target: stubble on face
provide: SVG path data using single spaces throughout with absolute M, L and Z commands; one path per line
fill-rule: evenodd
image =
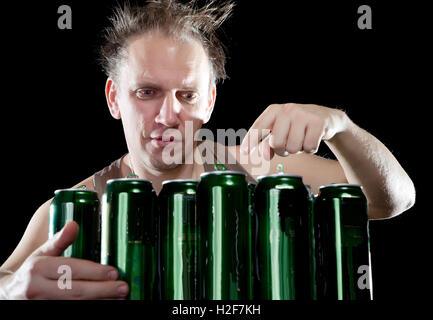
M 137 161 L 147 167 L 158 170 L 171 170 L 184 163 L 190 155 L 185 153 L 193 143 L 194 133 L 202 127 L 209 103 L 209 82 L 210 77 L 209 60 L 202 46 L 196 40 L 184 41 L 177 41 L 152 32 L 136 38 L 129 42 L 127 57 L 122 65 L 119 80 L 122 87 L 120 100 L 123 125 L 129 151 Z M 180 141 L 174 141 L 162 148 L 163 142 L 156 140 L 154 136 L 161 136 L 171 130 L 177 130 L 181 136 Z M 169 163 L 163 159 L 163 150 L 168 147 L 171 149 L 172 155 L 182 160 Z M 157 93 L 152 97 L 143 99 L 137 98 L 137 90 L 150 89 Z M 195 104 L 183 98 L 190 92 L 198 94 L 199 98 Z M 193 132 L 192 137 L 185 132 L 185 121 L 192 121 Z

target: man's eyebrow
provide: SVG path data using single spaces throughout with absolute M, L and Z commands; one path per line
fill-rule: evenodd
M 155 83 L 146 81 L 147 82 L 140 82 L 135 84 L 134 87 L 139 88 L 160 88 L 160 85 L 159 85 Z
M 135 84 L 134 86 L 136 89 L 143 88 L 158 88 L 156 89 L 162 88 L 162 86 L 156 83 L 148 81 L 144 81 L 146 82 L 140 82 Z M 191 85 L 187 85 L 180 88 L 179 88 L 180 90 L 189 91 L 199 91 L 198 87 Z
M 185 86 L 187 87 L 182 87 L 182 90 L 189 91 L 198 91 L 200 90 L 196 87 L 192 86 Z

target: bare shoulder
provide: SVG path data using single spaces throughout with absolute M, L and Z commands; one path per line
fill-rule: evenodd
M 285 173 L 302 176 L 304 184 L 309 184 L 315 194 L 317 194 L 320 186 L 335 183 L 348 183 L 343 169 L 338 161 L 321 157 L 313 154 L 300 153 L 298 154 L 290 155 L 286 157 L 275 155 L 271 162 L 271 168 L 275 168 L 280 162 L 284 167 Z
M 49 210 L 53 197 L 42 204 L 33 215 L 20 241 L 15 249 L 6 261 L 2 264 L 0 268 L 3 269 L 14 271 L 19 268 L 19 267 L 30 254 L 48 240 Z M 74 188 L 85 185 L 87 189 L 92 190 L 94 189 L 93 180 L 93 175 L 71 187 Z
M 279 164 L 283 165 L 285 173 L 302 176 L 304 183 L 311 185 L 314 193 L 317 193 L 320 186 L 332 183 L 346 183 L 347 179 L 339 162 L 334 160 L 324 158 L 313 154 L 301 153 L 282 157 L 275 154 L 273 158 L 267 162 L 256 155 L 252 157 L 249 156 L 247 160 L 243 159 L 240 150 L 240 145 L 230 146 L 227 149 L 236 159 L 242 166 L 248 172 L 256 179 L 261 175 L 276 173 L 276 169 Z
M 94 190 L 94 175 L 93 175 L 89 177 L 80 182 L 73 186 L 71 187 L 73 188 L 77 188 L 82 186 L 86 186 L 86 189 L 93 190 Z
M 227 146 L 227 149 L 233 157 L 235 157 L 238 162 L 239 160 L 240 150 L 240 146 L 238 145 L 235 145 L 231 146 Z

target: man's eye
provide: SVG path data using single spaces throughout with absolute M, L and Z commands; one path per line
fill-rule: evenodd
M 189 100 L 194 100 L 199 96 L 195 93 L 191 92 L 185 92 L 187 93 L 183 93 L 182 95 L 184 99 Z
M 155 93 L 156 92 L 152 89 L 141 89 L 136 91 L 138 92 L 136 93 L 139 98 L 148 98 L 154 95 Z

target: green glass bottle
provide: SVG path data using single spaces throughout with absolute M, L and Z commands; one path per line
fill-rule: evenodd
M 156 194 L 150 181 L 142 179 L 134 179 L 122 178 L 107 181 L 107 186 L 102 198 L 101 258 L 101 264 L 111 265 L 119 269 L 119 279 L 127 282 L 130 288 L 129 299 L 134 300 L 150 300 L 158 298 L 157 263 L 157 201 Z
M 76 240 L 61 254 L 65 257 L 71 257 L 99 262 L 100 248 L 100 226 L 99 203 L 97 192 L 91 190 L 79 189 L 61 189 L 55 191 L 55 195 L 49 210 L 49 233 L 48 237 L 52 238 L 54 234 L 61 230 L 68 221 L 75 221 L 79 226 L 79 230 Z
M 256 254 L 257 250 L 257 216 L 255 212 L 254 197 L 255 193 L 255 189 L 257 185 L 256 183 L 248 182 L 247 186 L 248 190 L 248 206 L 250 217 L 249 236 L 251 239 L 251 246 L 249 246 L 250 250 L 251 262 L 251 272 L 252 294 L 252 299 L 256 299 L 258 296 L 256 291 L 257 275 L 256 265 L 255 261 L 258 259 Z
M 372 300 L 370 256 L 368 228 L 367 200 L 360 186 L 349 184 L 332 184 L 320 187 L 320 191 L 315 203 L 315 227 L 316 249 L 317 281 L 317 295 L 319 300 Z
M 197 191 L 197 205 L 199 225 L 199 254 L 198 267 L 200 283 L 199 290 L 201 299 L 212 300 L 247 300 L 252 299 L 252 292 L 251 225 L 251 216 L 249 210 L 249 196 L 245 174 L 241 172 L 229 171 L 216 171 L 202 174 Z
M 197 227 L 196 196 L 198 181 L 194 180 L 168 180 L 163 182 L 163 186 L 161 192 L 158 197 L 160 212 L 160 219 L 159 226 L 161 285 L 161 293 L 162 299 L 171 300 L 193 300 L 197 299 L 197 288 L 198 284 L 197 273 Z
M 309 248 L 310 252 L 309 251 L 310 259 L 310 276 L 312 277 L 310 283 L 311 285 L 310 290 L 310 295 L 313 300 L 317 300 L 317 292 L 316 263 L 315 250 L 316 242 L 315 244 L 314 223 L 314 214 L 315 196 L 312 190 L 311 185 L 307 184 L 305 186 L 308 192 L 309 206 L 309 223 L 308 221 L 309 227 L 309 238 L 310 244 Z
M 255 193 L 255 210 L 258 218 L 257 247 L 257 287 L 256 291 L 258 299 L 271 300 L 308 300 L 314 298 L 314 277 L 312 265 L 313 243 L 311 216 L 311 198 L 300 176 L 281 174 L 275 174 L 259 177 Z

